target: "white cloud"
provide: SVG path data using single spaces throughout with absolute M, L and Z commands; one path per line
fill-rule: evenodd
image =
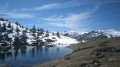
M 45 18 L 42 20 L 49 21 L 48 25 L 53 26 L 59 26 L 69 28 L 73 28 L 71 29 L 77 28 L 81 28 L 86 26 L 87 25 L 86 22 L 88 19 L 88 18 L 92 17 L 90 15 L 92 14 L 89 12 L 82 12 L 84 13 L 74 14 L 70 14 L 66 17 L 62 17 L 61 16 L 59 17 L 58 17 L 54 18 L 56 17 Z
M 30 18 L 34 17 L 34 15 L 25 13 L 21 13 L 11 12 L 0 12 L 0 14 L 4 15 L 1 17 L 10 18 Z
M 60 16 L 58 17 L 54 16 L 47 18 L 42 18 L 43 20 L 48 21 L 48 25 L 51 26 L 57 26 L 69 28 L 77 30 L 79 29 L 80 30 L 85 30 L 83 31 L 87 30 L 86 31 L 90 29 L 88 27 L 91 22 L 91 20 L 89 20 L 92 16 L 92 15 L 99 7 L 100 6 L 96 6 L 95 8 L 94 6 L 94 9 L 87 11 L 81 13 L 75 14 L 71 13 L 73 14 L 68 14 L 67 17 Z
M 20 9 L 23 11 L 34 10 L 42 10 L 54 8 L 59 4 L 52 3 L 54 4 L 49 4 L 38 7 L 30 8 L 24 8 Z
M 84 4 L 82 3 L 81 3 L 77 0 L 73 0 L 68 2 L 62 3 L 58 3 L 46 4 L 42 6 L 31 8 L 23 8 L 19 10 L 24 11 L 28 11 L 31 10 L 29 11 L 34 10 L 42 10 L 53 9 L 64 8 L 78 6 Z
M 22 11 L 32 11 L 37 10 L 35 11 L 40 10 L 44 10 L 53 9 L 66 8 L 78 6 L 89 5 L 99 5 L 103 4 L 110 3 L 120 2 L 119 0 L 101 0 L 103 1 L 99 0 L 83 0 L 85 1 L 79 0 L 72 0 L 67 2 L 61 3 L 56 3 L 46 4 L 44 5 L 31 8 L 23 8 L 19 10 Z

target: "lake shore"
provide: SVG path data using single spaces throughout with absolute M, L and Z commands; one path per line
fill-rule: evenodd
M 53 67 L 57 64 L 62 62 L 63 60 L 64 62 L 64 57 L 62 57 L 62 58 L 51 61 L 46 62 L 42 64 L 34 66 L 35 67 Z M 71 49 L 74 50 L 75 50 L 79 48 L 80 47 L 78 47 L 80 43 L 76 44 L 72 44 L 66 47 Z
M 120 52 L 110 52 L 111 53 L 107 52 L 103 52 L 100 54 L 104 54 L 99 58 L 96 57 L 98 56 L 94 57 L 91 53 L 94 51 L 96 51 L 100 49 L 102 50 L 106 50 L 108 48 L 110 49 L 107 51 L 110 51 L 111 48 L 117 48 L 119 45 L 120 47 L 119 43 L 120 45 L 120 38 L 114 38 L 112 39 L 104 39 L 96 40 L 84 43 L 82 43 L 74 44 L 67 47 L 70 48 L 74 50 L 72 53 L 67 55 L 62 58 L 48 62 L 38 65 L 34 66 L 35 67 L 84 67 L 89 66 L 87 67 L 92 67 L 96 66 L 97 67 L 97 66 L 102 67 L 107 67 L 105 66 L 110 67 L 114 67 L 112 66 L 117 67 L 119 67 L 120 65 L 118 61 L 120 61 L 119 55 L 120 57 Z M 110 59 L 113 59 L 111 62 Z

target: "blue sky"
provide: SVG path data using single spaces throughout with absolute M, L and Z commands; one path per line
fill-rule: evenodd
M 31 28 L 35 23 L 36 27 L 44 28 L 46 31 L 47 29 L 50 31 L 58 31 L 62 32 L 68 30 L 68 31 L 72 30 L 83 31 L 102 30 L 106 30 L 111 29 L 119 30 L 120 32 L 120 0 L 0 0 L 0 17 L 7 19 L 12 22 L 18 21 L 20 23 L 24 26 L 30 28 Z

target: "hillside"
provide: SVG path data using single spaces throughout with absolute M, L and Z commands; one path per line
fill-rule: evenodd
M 59 44 L 64 45 L 64 47 L 66 43 L 66 46 L 72 43 L 77 43 L 77 42 L 76 40 L 62 35 L 58 32 L 49 32 L 48 30 L 46 31 L 42 28 L 38 28 L 37 30 L 34 24 L 32 29 L 30 29 L 26 28 L 19 23 L 18 22 L 12 23 L 7 20 L 6 20 L 2 18 L 0 18 L 0 38 L 1 36 L 0 43 L 1 47 L 2 45 L 5 46 L 5 45 L 8 46 L 11 44 L 14 44 L 17 39 L 20 41 L 18 42 L 17 40 L 17 44 L 21 43 L 19 44 L 30 45 L 37 45 L 42 46 L 51 45 L 55 44 L 53 45 L 56 46 Z M 71 42 L 69 43 L 66 41 L 70 40 Z
M 70 54 L 63 57 L 65 58 L 60 58 L 60 59 L 49 62 L 47 62 L 43 64 L 35 66 L 36 67 L 120 67 L 120 63 L 119 65 L 120 59 L 120 38 L 113 38 L 109 39 L 99 39 L 91 41 L 84 43 L 74 44 L 69 47 L 70 48 L 74 49 L 74 51 Z

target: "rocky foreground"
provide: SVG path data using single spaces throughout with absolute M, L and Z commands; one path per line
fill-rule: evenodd
M 34 66 L 35 67 L 120 67 L 120 38 L 114 38 L 110 39 L 101 39 L 88 42 L 84 43 L 82 43 L 74 44 L 68 47 L 75 50 L 72 53 L 65 56 L 64 57 L 57 60 L 52 61 L 50 62 L 46 62 L 46 63 Z

